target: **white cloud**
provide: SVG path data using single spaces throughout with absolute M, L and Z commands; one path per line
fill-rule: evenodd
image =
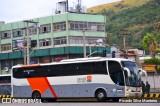
M 53 9 L 56 9 L 56 3 L 63 0 L 1 0 L 0 3 L 0 21 L 4 21 L 9 22 L 18 21 L 28 19 L 40 17 L 48 15 L 51 15 L 53 11 Z M 110 2 L 119 1 L 117 0 L 82 0 L 82 4 L 88 7 L 94 6 L 100 4 L 102 4 Z M 78 0 L 69 0 L 69 6 L 73 6 L 73 2 L 75 2 Z

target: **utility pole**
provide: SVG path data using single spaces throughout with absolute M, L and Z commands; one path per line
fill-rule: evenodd
M 25 46 L 26 48 L 26 41 L 24 40 L 26 40 L 24 36 L 23 42 L 23 46 L 24 58 L 24 65 L 28 64 L 26 63 L 27 59 L 26 50 Z
M 66 0 L 66 12 L 68 12 L 69 11 L 68 6 L 69 8 L 68 0 Z
M 89 47 L 90 49 L 90 57 L 92 57 L 91 52 L 92 54 L 92 50 L 91 43 Z
M 28 43 L 31 43 L 28 37 L 29 36 L 29 32 L 28 28 L 29 30 L 28 26 L 29 28 L 28 24 L 31 23 L 37 24 L 39 22 L 35 22 L 32 20 L 24 20 L 23 22 L 27 24 L 26 33 L 26 38 L 25 37 L 24 40 L 26 39 L 27 46 L 27 56 L 26 53 L 26 48 L 24 46 L 24 64 L 26 65 L 26 62 L 27 64 L 28 66 L 30 63 L 30 59 L 29 46 L 30 44 Z M 26 61 L 26 57 L 27 58 L 27 62 Z
M 83 29 L 82 33 L 83 31 L 83 48 L 84 58 L 86 58 L 86 45 L 85 42 L 86 44 L 85 40 L 86 42 L 85 35 L 85 31 Z
M 128 51 L 126 47 L 126 37 L 127 35 L 131 35 L 130 31 L 123 29 L 122 32 L 123 38 L 123 42 L 124 54 L 124 58 L 127 58 L 128 54 Z
M 28 36 L 29 36 L 28 24 L 29 20 L 27 23 L 27 30 L 26 28 L 27 35 L 26 33 L 27 37 L 26 35 L 27 48 L 27 65 L 31 64 L 30 63 L 30 59 L 29 48 L 29 40 Z

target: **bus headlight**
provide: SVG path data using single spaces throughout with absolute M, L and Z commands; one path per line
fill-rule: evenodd
M 131 92 L 131 89 L 127 89 L 127 92 Z
M 130 96 L 131 90 L 132 89 L 127 89 L 126 92 L 127 90 L 126 95 L 126 96 Z
M 128 92 L 131 92 L 131 89 L 129 89 Z

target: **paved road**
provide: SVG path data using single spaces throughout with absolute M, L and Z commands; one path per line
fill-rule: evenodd
M 141 103 L 139 103 L 137 102 L 139 102 L 137 98 L 137 101 L 135 98 L 134 102 L 135 102 L 137 103 L 129 103 L 132 102 L 133 102 L 133 100 L 132 98 L 132 101 L 130 100 L 121 100 L 121 102 L 124 102 L 122 103 L 118 102 L 119 103 L 114 103 L 110 100 L 100 103 L 102 102 L 97 102 L 96 99 L 90 100 L 90 99 L 85 102 L 84 100 L 80 100 L 79 98 L 79 101 L 75 100 L 71 99 L 73 100 L 66 100 L 60 99 L 62 100 L 58 100 L 58 102 L 46 103 L 37 103 L 39 104 L 35 103 L 0 103 L 0 106 L 38 106 L 36 105 L 41 106 L 129 106 L 127 105 L 132 106 L 160 106 L 160 102 L 160 100 L 158 100 L 159 103 L 143 103 L 142 102 L 146 102 L 144 101 L 142 101 L 142 98 L 141 100 Z M 127 103 L 123 103 L 125 102 Z M 84 102 L 81 102 L 82 101 Z
M 158 103 L 44 103 L 40 104 L 0 104 L 0 106 L 38 106 L 36 105 L 41 106 L 129 106 L 127 105 L 132 106 L 159 106 L 160 104 Z
M 160 97 L 159 99 L 157 98 L 138 98 L 140 99 L 132 98 L 120 98 L 122 99 L 118 99 L 120 100 L 116 102 L 123 103 L 160 103 Z M 12 98 L 1 98 L 0 101 L 0 103 L 43 103 L 41 102 L 42 100 L 44 104 L 45 102 L 46 104 L 46 101 L 39 99 L 20 99 L 16 98 L 18 99 L 14 98 L 16 99 Z M 54 103 L 59 102 L 57 103 L 70 102 L 96 102 L 96 103 L 98 102 L 96 98 L 67 98 L 63 99 L 57 99 L 57 101 L 53 101 L 53 98 L 52 101 L 47 101 L 47 104 L 49 102 Z M 111 100 L 113 99 L 109 99 L 104 102 L 111 103 L 117 103 Z

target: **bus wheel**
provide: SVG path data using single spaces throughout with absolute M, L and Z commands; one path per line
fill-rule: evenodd
M 41 95 L 39 91 L 34 91 L 32 94 L 32 98 L 35 99 L 41 99 Z
M 101 89 L 100 89 L 96 91 L 95 96 L 97 99 L 97 100 L 102 102 L 105 101 L 107 96 L 105 90 Z

